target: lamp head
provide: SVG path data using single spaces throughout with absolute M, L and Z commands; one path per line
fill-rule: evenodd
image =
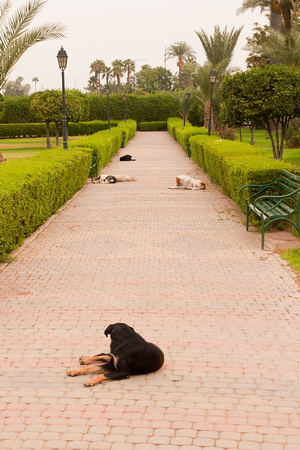
M 58 64 L 60 69 L 63 71 L 66 69 L 67 65 L 68 56 L 66 52 L 63 47 L 62 45 L 57 55 Z

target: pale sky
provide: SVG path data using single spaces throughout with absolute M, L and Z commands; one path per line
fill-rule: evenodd
M 236 11 L 242 4 L 243 0 L 150 0 L 116 0 L 112 1 L 94 0 L 48 0 L 37 19 L 37 23 L 60 22 L 68 27 L 68 35 L 65 39 L 39 43 L 27 51 L 16 65 L 9 80 L 14 80 L 19 76 L 24 77 L 24 83 L 29 83 L 32 88 L 30 93 L 34 92 L 33 77 L 38 77 L 37 90 L 61 88 L 61 72 L 58 66 L 56 56 L 62 44 L 69 57 L 65 73 L 66 87 L 84 90 L 87 85 L 90 74 L 90 64 L 97 59 L 103 60 L 108 67 L 114 59 L 131 59 L 136 61 L 136 70 L 140 71 L 142 64 L 148 64 L 152 67 L 164 66 L 164 48 L 178 41 L 186 41 L 196 53 L 196 59 L 199 64 L 205 63 L 205 56 L 199 39 L 195 32 L 203 29 L 207 35 L 212 35 L 216 25 L 220 26 L 221 30 L 243 27 L 231 65 L 246 70 L 245 58 L 249 55 L 243 50 L 247 36 L 251 36 L 254 22 L 267 23 L 267 19 L 258 9 L 237 15 Z M 176 59 L 169 59 L 166 67 L 175 74 L 177 70 Z M 13 0 L 13 8 L 23 5 L 27 0 Z

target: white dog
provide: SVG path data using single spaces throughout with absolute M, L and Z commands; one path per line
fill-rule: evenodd
M 93 182 L 93 183 L 97 183 L 106 184 L 120 182 L 125 182 L 136 181 L 136 178 L 132 177 L 134 176 L 126 175 L 114 175 L 116 176 L 103 174 L 101 175 L 99 175 Z
M 196 180 L 188 176 L 184 175 L 180 175 L 176 177 L 176 186 L 170 186 L 167 188 L 172 189 L 181 189 L 200 190 L 204 190 L 206 187 L 205 183 L 200 180 Z

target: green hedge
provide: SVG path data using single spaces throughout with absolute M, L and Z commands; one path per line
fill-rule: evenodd
M 42 137 L 46 136 L 46 125 L 43 123 L 13 123 L 9 124 L 0 124 L 0 138 L 32 137 Z M 101 130 L 104 130 L 108 128 L 108 121 L 91 121 L 89 122 L 68 122 L 68 135 L 70 136 L 89 135 Z M 56 136 L 56 127 L 54 123 L 50 123 L 50 136 Z M 118 125 L 119 121 L 111 121 L 111 127 L 114 127 Z M 59 129 L 59 135 L 62 136 L 62 127 L 60 124 Z
M 160 121 L 156 122 L 140 122 L 138 125 L 138 130 L 141 131 L 166 131 L 167 129 L 167 121 Z
M 126 95 L 126 118 L 141 122 L 165 121 L 174 115 L 175 107 L 174 99 L 169 95 L 167 95 L 163 94 L 151 94 L 143 96 L 139 96 L 131 94 Z M 31 96 L 26 97 L 15 97 L 17 98 L 4 97 L 4 113 L 1 122 L 5 124 L 16 123 L 33 123 L 35 120 L 30 107 Z M 89 115 L 88 120 L 92 121 L 96 120 L 107 121 L 107 96 L 103 94 L 86 94 L 86 98 L 88 103 L 87 108 Z M 109 97 L 110 115 L 111 119 L 120 121 L 124 119 L 124 103 L 122 95 L 112 94 Z
M 207 135 L 207 128 L 203 127 L 193 127 L 190 123 L 186 123 L 184 127 L 184 122 L 180 119 L 174 118 L 168 119 L 168 130 L 173 137 L 182 147 L 188 154 L 190 156 L 191 149 L 190 148 L 189 140 L 192 135 Z
M 219 184 L 225 194 L 231 197 L 239 206 L 244 212 L 246 208 L 244 201 L 239 198 L 239 191 L 242 186 L 248 184 L 264 184 L 277 178 L 283 168 L 293 173 L 299 174 L 300 170 L 295 166 L 284 161 L 274 160 L 272 153 L 266 155 L 264 151 L 252 145 L 235 141 L 221 139 L 216 136 L 208 136 L 206 127 L 192 127 L 189 123 L 184 127 L 181 119 L 172 118 L 168 120 L 168 129 L 170 133 L 181 145 L 185 151 L 190 152 L 192 158 L 213 180 Z M 258 223 L 258 218 L 253 214 L 250 219 L 255 223 Z
M 136 122 L 130 120 L 125 123 L 121 121 L 115 129 L 100 131 L 93 135 L 71 142 L 68 151 L 64 151 L 60 148 L 41 152 L 33 157 L 5 162 L 0 164 L 0 260 L 6 258 L 11 251 L 20 246 L 25 239 L 42 224 L 79 189 L 84 185 L 89 174 L 91 165 L 92 155 L 95 151 L 101 158 L 99 168 L 106 164 L 119 149 L 122 143 L 126 144 L 134 135 L 137 127 Z
M 136 121 L 128 120 L 125 122 L 119 122 L 118 126 L 110 130 L 100 131 L 92 136 L 88 136 L 78 140 L 69 143 L 70 148 L 78 147 L 91 148 L 95 153 L 99 155 L 98 159 L 98 166 L 97 171 L 108 163 L 112 157 L 122 146 L 125 147 L 127 143 L 135 134 L 137 127 Z
M 91 149 L 80 149 L 64 151 L 59 149 L 44 151 L 33 157 L 0 163 L 0 259 L 5 258 L 9 253 L 20 245 L 25 239 L 51 216 L 67 200 L 79 189 L 85 184 L 88 175 L 91 161 Z
M 260 149 L 249 144 L 233 141 L 224 140 L 216 137 L 204 136 L 199 135 L 190 137 L 191 154 L 192 158 L 197 164 L 201 166 L 208 175 L 221 186 L 223 192 L 228 195 L 245 211 L 245 203 L 239 198 L 239 190 L 243 185 L 250 184 L 263 184 L 276 179 L 279 175 L 282 169 L 295 173 L 299 172 L 299 168 L 286 162 L 273 159 L 271 152 L 268 156 Z

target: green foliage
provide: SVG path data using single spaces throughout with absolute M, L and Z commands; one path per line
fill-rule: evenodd
M 26 96 L 22 97 L 4 97 L 4 111 L 3 116 L 1 122 L 4 123 L 30 123 L 35 121 L 33 112 L 31 111 L 30 102 L 31 97 Z
M 16 248 L 35 230 L 42 224 L 67 200 L 79 189 L 83 186 L 88 175 L 91 159 L 91 150 L 81 148 L 65 152 L 60 149 L 42 152 L 34 157 L 3 163 L 0 166 L 0 259 L 4 259 L 10 252 Z
M 156 122 L 140 122 L 138 126 L 138 130 L 141 131 L 163 131 L 167 130 L 167 121 L 160 121 Z
M 101 167 L 109 162 L 113 154 L 118 151 L 125 135 L 125 143 L 134 136 L 137 127 L 136 122 L 129 120 L 125 122 L 121 122 L 115 128 L 98 132 L 93 135 L 70 143 L 68 152 L 59 149 L 44 151 L 35 156 L 28 158 L 11 161 L 0 164 L 0 260 L 6 259 L 9 253 L 20 245 L 26 238 L 52 215 L 67 200 L 79 189 L 84 185 L 89 174 L 93 153 L 98 154 Z
M 295 249 L 290 249 L 286 250 L 282 253 L 282 257 L 289 263 L 294 270 L 299 271 L 300 271 L 300 249 L 298 248 L 293 248 Z
M 46 136 L 46 125 L 43 123 L 15 123 L 11 124 L 0 124 L 0 138 L 30 137 L 41 137 Z M 68 135 L 71 136 L 87 135 L 92 134 L 98 131 L 108 129 L 108 121 L 91 121 L 89 122 L 68 122 Z M 55 127 L 54 123 L 50 123 L 50 135 L 55 137 Z M 111 126 L 114 127 L 118 125 L 118 121 L 111 121 Z M 59 134 L 62 135 L 62 128 L 60 124 L 59 128 Z
M 165 121 L 174 115 L 175 109 L 174 99 L 171 98 L 163 94 L 151 94 L 143 96 L 131 95 L 126 95 L 126 117 L 138 122 Z M 76 91 L 66 91 L 67 113 L 70 109 L 73 115 L 67 119 L 70 121 L 77 121 L 79 117 L 74 117 L 73 106 L 68 109 L 68 103 L 72 100 L 69 96 L 79 96 L 82 116 L 82 121 L 91 121 L 98 120 L 107 121 L 108 116 L 107 111 L 107 96 L 95 94 L 83 94 Z M 35 98 L 36 94 L 43 94 L 41 93 L 35 93 L 28 97 L 4 98 L 4 113 L 2 123 L 30 123 L 40 119 L 35 118 L 34 111 L 30 109 L 31 98 Z M 110 95 L 109 99 L 110 107 L 110 116 L 112 120 L 124 120 L 124 103 L 122 95 Z M 61 104 L 61 91 L 60 94 L 60 106 Z
M 99 131 L 93 135 L 85 137 L 76 141 L 71 142 L 69 145 L 70 148 L 78 147 L 89 148 L 100 155 L 100 161 L 98 165 L 98 170 L 109 162 L 114 154 L 121 148 L 122 142 L 124 147 L 128 141 L 133 137 L 137 128 L 136 121 L 129 120 L 125 122 L 120 122 L 117 127 L 113 128 L 110 130 Z M 122 139 L 125 135 L 125 141 Z
M 223 116 L 224 120 L 231 124 L 239 126 L 242 121 L 258 122 L 261 123 L 268 133 L 271 139 L 274 159 L 282 159 L 284 138 L 287 128 L 292 117 L 298 117 L 300 114 L 300 72 L 298 68 L 291 67 L 271 65 L 273 66 L 255 67 L 248 71 L 243 73 L 238 73 L 230 77 L 226 77 L 223 83 L 222 94 L 224 103 Z M 275 140 L 272 132 L 275 127 Z
M 291 164 L 273 159 L 270 155 L 266 155 L 264 151 L 249 144 L 233 141 L 229 141 L 207 136 L 192 136 L 189 141 L 190 142 L 192 158 L 207 172 L 210 177 L 220 185 L 224 193 L 229 196 L 244 210 L 245 206 L 239 197 L 239 190 L 243 185 L 250 184 L 264 184 L 275 179 L 280 173 L 283 168 L 296 174 L 297 168 Z

